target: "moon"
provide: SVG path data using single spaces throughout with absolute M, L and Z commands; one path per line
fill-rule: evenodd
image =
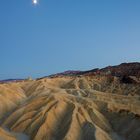
M 33 4 L 36 5 L 38 4 L 38 0 L 32 0 Z

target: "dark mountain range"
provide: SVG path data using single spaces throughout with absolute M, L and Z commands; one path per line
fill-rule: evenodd
M 54 74 L 53 75 L 49 75 L 49 77 L 65 76 L 70 76 L 85 75 L 110 75 L 119 77 L 128 76 L 133 76 L 140 77 L 140 64 L 139 62 L 136 62 L 132 63 L 123 63 L 119 65 L 113 66 L 109 66 L 101 69 L 97 68 L 91 70 L 85 71 L 75 71 L 71 70 L 60 73 Z
M 4 80 L 0 80 L 0 83 L 4 83 L 13 82 L 17 82 L 25 80 L 23 79 L 6 79 Z

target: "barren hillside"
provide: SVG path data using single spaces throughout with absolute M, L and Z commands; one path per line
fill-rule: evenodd
M 62 140 L 140 140 L 140 91 L 139 76 L 135 75 L 123 75 L 119 76 L 111 74 L 110 72 L 101 73 L 97 72 L 92 73 L 92 72 L 73 75 L 65 75 L 61 74 L 56 76 L 46 77 L 40 79 L 34 80 L 24 80 L 15 82 L 1 83 L 0 86 L 0 140 Z

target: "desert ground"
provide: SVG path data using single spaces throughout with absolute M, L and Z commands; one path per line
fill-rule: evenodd
M 140 91 L 139 64 L 131 70 L 127 63 L 120 66 L 115 67 L 116 71 L 122 72 L 120 76 L 111 73 L 113 68 L 109 67 L 110 71 L 104 72 L 104 70 L 89 71 L 84 73 L 77 74 L 58 74 L 33 80 L 31 79 L 27 79 L 19 81 L 1 82 L 0 87 L 0 140 L 140 140 Z M 129 73 L 127 76 L 123 72 Z

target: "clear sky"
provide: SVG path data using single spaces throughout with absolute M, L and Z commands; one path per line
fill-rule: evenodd
M 1 0 L 0 3 L 0 79 L 13 78 L 24 78 L 30 76 L 34 77 L 39 77 L 58 72 L 61 72 L 67 70 L 85 70 L 117 64 L 124 62 L 131 62 L 135 61 L 140 62 L 140 0 L 39 0 L 39 4 L 35 6 L 33 5 L 31 0 Z

